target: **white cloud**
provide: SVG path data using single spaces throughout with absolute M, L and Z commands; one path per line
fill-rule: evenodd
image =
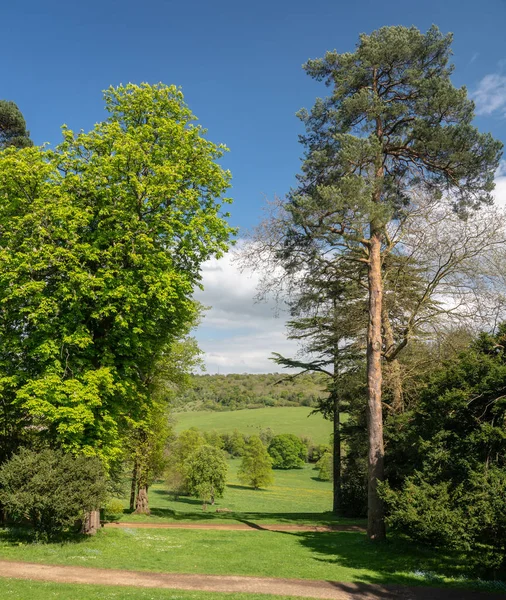
M 489 115 L 500 110 L 506 117 L 506 76 L 499 73 L 493 73 L 485 76 L 480 82 L 477 89 L 472 96 L 476 106 L 476 111 L 478 115 Z
M 196 292 L 195 296 L 203 305 L 211 307 L 205 314 L 203 321 L 196 334 L 200 347 L 205 353 L 206 372 L 215 373 L 273 372 L 282 370 L 269 359 L 273 351 L 290 356 L 297 352 L 297 344 L 285 338 L 285 320 L 282 313 L 276 318 L 278 311 L 274 301 L 256 303 L 254 298 L 260 275 L 249 271 L 241 272 L 230 254 L 218 260 L 213 259 L 204 264 L 202 282 L 205 290 Z

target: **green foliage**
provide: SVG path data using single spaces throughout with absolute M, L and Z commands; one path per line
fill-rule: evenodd
M 128 84 L 104 92 L 109 117 L 88 133 L 63 130 L 63 141 L 54 151 L 41 148 L 7 149 L 0 153 L 0 339 L 0 385 L 10 421 L 23 421 L 44 438 L 66 450 L 98 455 L 108 465 L 121 456 L 123 431 L 133 421 L 142 420 L 151 394 L 149 383 L 160 358 L 170 345 L 187 333 L 198 311 L 192 295 L 204 260 L 224 253 L 233 230 L 227 225 L 221 210 L 230 175 L 217 164 L 226 148 L 209 142 L 184 101 L 181 91 L 173 86 Z
M 318 478 L 324 481 L 328 481 L 332 480 L 333 476 L 333 458 L 331 452 L 327 451 L 320 458 L 316 464 L 316 469 L 318 469 Z
M 266 448 L 258 436 L 251 436 L 245 446 L 244 452 L 238 474 L 239 480 L 245 484 L 249 485 L 255 489 L 264 488 L 272 484 L 274 480 L 272 470 L 272 460 L 268 453 Z
M 26 129 L 26 122 L 21 112 L 15 103 L 11 101 L 0 100 L 0 150 L 10 146 L 18 148 L 30 147 L 34 144 L 29 137 L 29 133 Z
M 503 394 L 506 384 L 506 326 L 502 325 L 496 335 L 483 334 L 465 351 L 434 375 L 428 387 L 422 391 L 415 410 L 410 414 L 389 420 L 387 431 L 389 441 L 389 485 L 382 491 L 391 511 L 390 522 L 407 533 L 414 539 L 443 547 L 457 548 L 471 552 L 480 568 L 496 571 L 506 569 L 506 500 L 504 494 L 506 479 L 506 401 Z
M 123 501 L 116 498 L 111 498 L 106 504 L 104 508 L 104 515 L 106 520 L 113 521 L 117 520 L 120 518 L 124 511 Z
M 65 531 L 79 529 L 84 521 L 86 512 L 98 509 L 106 496 L 106 482 L 101 462 L 96 457 L 76 456 L 48 449 L 38 452 L 22 449 L 0 467 L 0 500 L 10 517 L 19 522 L 27 520 L 32 524 L 38 537 L 42 539 L 54 537 Z
M 281 469 L 301 468 L 304 464 L 307 454 L 307 449 L 303 442 L 295 434 L 280 434 L 273 438 L 268 448 L 268 452 L 273 461 L 273 467 Z
M 210 410 L 217 411 L 270 406 L 274 407 L 287 406 L 313 406 L 324 393 L 325 385 L 321 376 L 309 374 L 299 377 L 295 380 L 290 380 L 279 374 L 263 374 L 193 375 L 191 386 L 179 393 L 172 403 L 177 410 L 186 411 Z
M 205 509 L 209 500 L 213 505 L 216 498 L 222 497 L 225 489 L 228 465 L 225 459 L 223 451 L 218 448 L 208 445 L 204 445 L 199 448 L 189 457 L 187 465 L 187 473 L 188 487 L 190 494 L 197 496 L 202 500 Z
M 189 493 L 190 489 L 188 467 L 189 460 L 199 448 L 205 445 L 206 441 L 202 433 L 195 428 L 181 432 L 177 438 L 171 444 L 169 450 L 168 466 L 166 474 L 166 482 L 170 490 L 176 495 Z
M 226 452 L 232 457 L 243 456 L 245 449 L 246 443 L 245 436 L 236 429 L 235 428 L 231 434 L 226 433 L 222 434 L 223 443 L 223 447 Z
M 213 446 L 219 449 L 224 449 L 224 441 L 223 437 L 219 433 L 214 430 L 210 431 L 204 431 L 203 433 L 206 444 Z

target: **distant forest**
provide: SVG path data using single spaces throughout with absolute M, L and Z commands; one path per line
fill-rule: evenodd
M 192 375 L 192 385 L 177 395 L 173 402 L 173 409 L 178 412 L 202 410 L 219 411 L 235 410 L 245 408 L 262 408 L 272 406 L 315 406 L 317 399 L 326 396 L 325 380 L 320 374 L 304 374 L 293 379 L 284 374 L 272 373 L 264 374 Z

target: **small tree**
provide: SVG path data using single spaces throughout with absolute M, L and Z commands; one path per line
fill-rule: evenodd
M 333 473 L 332 456 L 331 452 L 327 451 L 320 458 L 316 464 L 316 468 L 319 470 L 318 477 L 320 480 L 331 481 Z
M 98 509 L 106 497 L 106 481 L 101 463 L 98 458 L 72 455 L 48 449 L 38 452 L 22 448 L 18 453 L 0 467 L 0 501 L 11 518 L 17 521 L 30 520 L 38 538 L 48 539 L 68 530 L 79 530 L 83 525 L 86 513 Z
M 10 146 L 21 148 L 32 146 L 33 144 L 26 129 L 26 122 L 20 110 L 14 102 L 5 100 L 0 100 L 0 149 Z
M 293 434 L 280 434 L 273 438 L 268 448 L 268 452 L 273 460 L 273 467 L 281 469 L 301 468 L 304 464 L 307 450 L 300 438 Z
M 185 494 L 189 493 L 188 474 L 188 465 L 191 458 L 199 448 L 205 444 L 205 439 L 201 432 L 196 428 L 192 428 L 182 432 L 171 446 L 168 462 L 167 477 L 167 482 L 172 492 L 176 495 Z
M 222 497 L 225 489 L 226 479 L 228 468 L 223 451 L 215 447 L 208 445 L 202 445 L 190 458 L 187 465 L 187 481 L 190 494 L 197 496 L 203 501 L 203 509 L 206 510 L 208 501 L 213 505 L 216 497 Z
M 259 436 L 251 436 L 246 444 L 244 453 L 238 473 L 239 480 L 243 483 L 251 486 L 255 489 L 268 486 L 273 483 L 272 462 L 273 462 Z

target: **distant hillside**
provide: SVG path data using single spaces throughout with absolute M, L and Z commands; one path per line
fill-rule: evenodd
M 302 375 L 292 380 L 287 380 L 284 374 L 230 374 L 228 375 L 192 375 L 192 386 L 184 392 L 178 395 L 173 404 L 174 409 L 178 412 L 193 411 L 226 411 L 246 408 L 255 408 L 289 406 L 314 406 L 318 398 L 326 396 L 325 381 L 321 375 L 313 374 Z
M 175 414 L 175 429 L 178 434 L 183 430 L 195 427 L 203 431 L 214 431 L 218 433 L 230 433 L 237 430 L 247 436 L 255 434 L 259 435 L 262 431 L 269 430 L 275 435 L 283 433 L 292 433 L 296 435 L 308 437 L 316 444 L 328 444 L 332 428 L 331 422 L 324 419 L 320 413 L 311 414 L 311 409 L 307 407 L 276 407 L 253 410 L 239 410 L 232 412 L 188 412 Z M 343 421 L 347 418 L 342 414 Z

